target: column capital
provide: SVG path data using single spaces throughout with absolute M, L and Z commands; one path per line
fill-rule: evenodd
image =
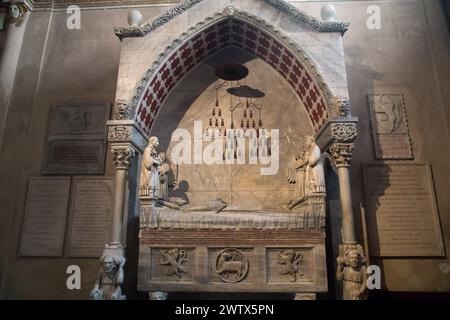
M 334 143 L 352 143 L 356 139 L 357 135 L 357 121 L 358 121 L 356 117 L 347 117 L 345 118 L 330 118 L 327 122 L 323 127 L 316 135 L 316 142 L 320 148 L 323 152 L 329 149 L 330 145 Z
M 353 148 L 354 148 L 354 144 L 352 143 L 342 143 L 336 142 L 338 143 L 333 143 L 329 148 L 329 153 L 332 157 L 336 166 L 336 168 L 346 167 L 350 167 Z
M 136 150 L 142 153 L 147 145 L 148 138 L 146 134 L 139 128 L 133 120 L 107 120 L 108 132 L 108 141 L 112 143 L 123 144 L 129 144 L 133 146 Z
M 336 142 L 343 143 L 350 143 L 354 141 L 356 139 L 357 135 L 357 124 L 354 122 L 339 122 L 335 123 L 332 123 L 330 128 L 332 137 Z
M 129 144 L 113 144 L 111 147 L 111 151 L 113 154 L 113 161 L 117 170 L 127 170 L 130 166 L 132 158 L 137 154 L 137 150 L 132 146 Z

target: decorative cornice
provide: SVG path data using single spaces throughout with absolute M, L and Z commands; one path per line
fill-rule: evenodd
M 204 0 L 186 0 L 165 12 L 154 19 L 147 22 L 138 27 L 128 27 L 116 28 L 115 31 L 116 35 L 121 39 L 127 37 L 141 37 L 147 35 L 171 20 L 185 12 Z M 324 22 L 298 9 L 292 5 L 282 0 L 260 0 L 283 12 L 287 15 L 295 19 L 299 22 L 310 26 L 315 30 L 319 32 L 339 32 L 343 34 L 349 29 L 349 23 L 345 22 Z
M 350 167 L 351 162 L 352 152 L 354 148 L 354 144 L 352 143 L 335 143 L 331 145 L 329 149 L 329 153 L 332 157 L 334 161 L 336 168 L 345 167 Z
M 135 114 L 139 103 L 144 92 L 149 82 L 165 60 L 169 57 L 170 54 L 186 41 L 203 29 L 219 21 L 230 17 L 243 20 L 256 26 L 267 32 L 283 43 L 302 63 L 305 68 L 309 71 L 320 90 L 325 100 L 327 111 L 330 107 L 333 96 L 327 84 L 321 75 L 318 69 L 313 61 L 305 51 L 287 36 L 263 19 L 241 10 L 232 7 L 228 7 L 223 10 L 209 17 L 186 30 L 161 52 L 151 66 L 146 72 L 135 88 L 134 94 L 129 103 L 128 112 Z
M 65 8 L 71 5 L 76 5 L 82 8 L 107 7 L 136 7 L 140 6 L 161 5 L 174 5 L 182 1 L 180 0 L 56 0 L 52 1 L 48 0 L 25 0 L 29 5 L 29 9 L 60 9 Z
M 113 161 L 117 170 L 126 170 L 130 167 L 132 158 L 137 154 L 137 152 L 131 145 L 125 144 L 123 145 L 112 145 L 111 147 L 111 151 L 113 154 Z

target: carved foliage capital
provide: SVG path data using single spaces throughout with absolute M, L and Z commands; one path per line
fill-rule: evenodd
M 136 154 L 136 150 L 132 147 L 128 145 L 114 145 L 111 147 L 111 151 L 113 154 L 113 161 L 115 165 L 117 170 L 122 169 L 126 169 L 125 170 L 129 168 L 132 159 Z
M 357 130 L 356 123 L 333 123 L 331 127 L 331 132 L 332 136 L 337 142 L 344 143 L 348 143 L 352 142 L 356 139 L 357 135 Z
M 353 143 L 335 143 L 330 146 L 329 151 L 330 155 L 333 157 L 335 164 L 337 168 L 342 167 L 349 167 L 351 163 L 351 161 L 352 151 L 354 147 Z

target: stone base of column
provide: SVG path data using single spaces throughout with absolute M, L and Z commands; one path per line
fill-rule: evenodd
M 294 300 L 316 300 L 316 293 L 295 293 Z
M 153 291 L 149 292 L 149 300 L 167 300 L 168 296 L 168 294 L 167 292 L 159 291 Z

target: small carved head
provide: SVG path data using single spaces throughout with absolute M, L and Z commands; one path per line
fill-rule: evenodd
M 115 120 L 123 120 L 127 118 L 128 116 L 128 111 L 127 109 L 129 105 L 128 101 L 124 100 L 118 100 L 115 102 L 114 109 L 114 116 Z
M 152 147 L 157 148 L 159 145 L 159 141 L 157 137 L 153 136 L 149 138 L 149 145 L 154 146 Z
M 346 263 L 352 268 L 357 268 L 364 264 L 365 263 L 365 259 L 358 250 L 348 250 L 346 253 Z
M 160 152 L 158 155 L 159 159 L 163 162 L 165 162 L 167 157 L 166 158 L 166 153 L 164 152 Z
M 100 259 L 100 263 L 101 263 L 103 268 L 106 273 L 110 273 L 113 272 L 120 263 L 119 258 L 109 255 L 105 255 L 107 256 L 102 256 Z

